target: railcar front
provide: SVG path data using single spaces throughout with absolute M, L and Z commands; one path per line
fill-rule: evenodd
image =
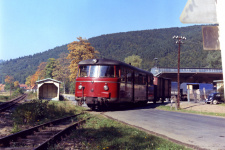
M 109 106 L 112 104 L 119 103 L 119 96 L 118 98 L 120 82 L 119 73 L 119 67 L 114 61 L 101 59 L 97 60 L 98 59 L 88 59 L 90 60 L 85 60 L 80 62 L 79 64 L 78 75 L 76 79 L 75 94 L 75 99 L 79 102 L 77 103 L 81 104 L 85 101 L 86 104 L 92 109 L 97 109 L 95 108 L 101 109 Z

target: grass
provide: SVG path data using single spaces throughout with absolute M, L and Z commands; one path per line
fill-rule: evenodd
M 9 100 L 10 100 L 10 92 L 0 92 L 0 102 L 5 102 Z
M 225 107 L 225 103 L 222 103 L 218 105 L 223 106 Z
M 18 106 L 13 112 L 12 116 L 14 123 L 21 125 L 31 125 L 31 126 L 39 124 L 50 121 L 56 119 L 72 115 L 79 113 L 82 111 L 82 108 L 71 105 L 71 102 L 67 101 L 55 101 L 37 100 L 32 100 L 28 102 Z
M 29 92 L 27 96 L 27 99 L 36 99 L 37 97 L 37 93 L 31 92 Z
M 80 128 L 76 130 L 66 139 L 55 147 L 57 149 L 64 149 L 68 143 L 71 143 L 70 148 L 75 149 L 82 149 L 101 150 L 99 149 L 105 150 L 109 149 L 110 150 L 115 149 L 128 150 L 141 150 L 146 149 L 144 150 L 158 149 L 185 150 L 189 148 L 187 148 L 169 141 L 149 134 L 145 132 L 129 126 L 107 118 L 100 116 L 92 116 L 90 120 L 88 120 L 86 124 Z
M 1 90 L 0 95 L 3 96 L 10 96 L 10 92 L 8 91 L 6 91 L 2 92 Z
M 11 91 L 11 95 L 10 97 L 10 92 L 8 91 L 4 92 L 0 92 L 0 102 L 5 102 L 13 99 L 14 98 L 15 98 L 21 95 L 22 93 L 23 95 L 23 91 L 22 90 L 18 88 L 19 89 L 17 89 L 13 91 Z
M 203 115 L 216 116 L 225 117 L 225 114 L 223 113 L 218 113 L 208 112 L 198 111 L 190 110 L 182 109 L 182 108 L 178 110 L 175 110 L 174 106 L 171 110 L 171 107 L 169 106 L 165 106 L 161 105 L 156 108 L 158 109 L 167 111 L 171 111 L 182 112 L 187 113 L 198 114 Z M 225 107 L 225 104 L 220 104 L 220 105 Z
M 74 131 L 63 141 L 52 149 L 65 149 L 68 145 L 68 143 L 72 143 L 72 145 L 69 145 L 70 148 L 79 149 L 89 149 L 96 150 L 103 149 L 101 150 L 112 149 L 119 149 L 123 150 L 130 149 L 135 150 L 144 149 L 148 150 L 153 149 L 163 149 L 184 150 L 189 149 L 183 146 L 179 145 L 172 142 L 147 133 L 119 122 L 97 115 L 94 116 L 86 113 L 77 119 L 90 118 L 85 124 Z M 84 108 L 71 105 L 71 101 L 53 101 L 35 100 L 31 101 L 21 105 L 16 108 L 12 115 L 13 116 L 14 126 L 12 132 L 13 133 L 20 131 L 22 126 L 24 127 L 37 125 L 45 122 L 66 116 L 79 113 L 84 111 Z

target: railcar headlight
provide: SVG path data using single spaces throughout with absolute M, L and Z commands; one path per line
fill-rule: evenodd
M 81 84 L 80 86 L 79 84 L 78 89 L 81 90 L 83 86 Z
M 109 90 L 109 87 L 106 85 L 104 85 L 104 89 L 105 91 Z

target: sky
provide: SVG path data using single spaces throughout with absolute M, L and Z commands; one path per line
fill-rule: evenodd
M 0 0 L 0 59 L 7 60 L 13 59 L 42 52 L 63 45 L 68 44 L 74 41 L 77 41 L 77 37 L 87 38 L 86 39 L 106 34 L 132 31 L 156 29 L 164 28 L 189 26 L 191 24 L 182 24 L 179 19 L 180 16 L 188 0 Z

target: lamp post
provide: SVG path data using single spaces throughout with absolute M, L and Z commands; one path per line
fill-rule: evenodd
M 176 44 L 178 44 L 178 66 L 177 81 L 178 87 L 177 102 L 177 108 L 180 109 L 180 45 L 183 44 L 183 40 L 186 40 L 186 37 L 180 36 L 173 36 L 173 39 L 176 39 Z

